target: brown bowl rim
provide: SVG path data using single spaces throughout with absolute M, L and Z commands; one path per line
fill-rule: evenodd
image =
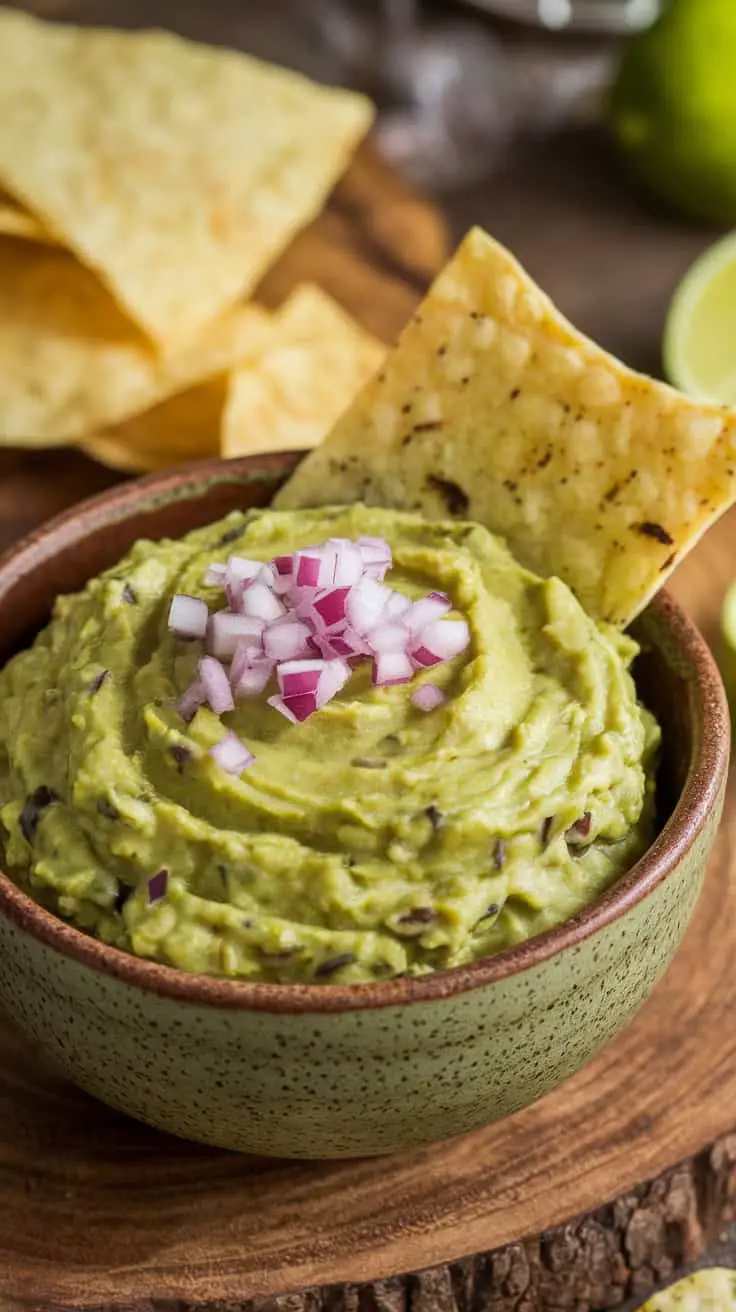
M 730 744 L 729 712 L 721 679 L 710 649 L 694 624 L 666 591 L 661 591 L 649 605 L 677 641 L 695 697 L 696 716 L 695 735 L 686 781 L 670 817 L 644 856 L 597 901 L 564 923 L 488 958 L 422 976 L 355 985 L 326 985 L 254 983 L 186 973 L 170 966 L 138 958 L 86 935 L 38 905 L 0 869 L 0 910 L 22 930 L 80 964 L 161 997 L 198 1006 L 292 1014 L 321 1014 L 433 1002 L 488 986 L 539 965 L 586 940 L 631 911 L 663 882 L 684 858 L 714 809 L 728 768 Z M 0 555 L 0 577 L 23 556 L 71 526 L 83 539 L 85 526 L 113 508 L 118 521 L 147 501 L 152 505 L 225 481 L 272 480 L 290 468 L 302 453 L 282 453 L 200 462 L 114 486 L 48 521 Z

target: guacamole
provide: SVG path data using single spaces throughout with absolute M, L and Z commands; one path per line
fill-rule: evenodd
M 541 932 L 586 907 L 641 855 L 653 835 L 657 725 L 638 700 L 628 667 L 637 650 L 634 641 L 590 619 L 563 582 L 536 577 L 518 565 L 502 541 L 472 522 L 429 522 L 418 515 L 360 506 L 238 513 L 177 541 L 139 542 L 125 559 L 73 596 L 58 597 L 49 626 L 0 673 L 0 806 L 7 869 L 35 898 L 74 925 L 121 949 L 189 971 L 271 982 L 355 983 L 423 973 L 476 960 Z M 219 716 L 204 704 L 186 721 L 176 705 L 196 676 L 203 644 L 178 638 L 166 623 L 172 596 L 182 594 L 223 604 L 208 568 L 235 553 L 262 562 L 327 538 L 383 537 L 393 549 L 393 567 L 385 582 L 412 599 L 441 591 L 469 626 L 471 643 L 460 655 L 417 673 L 412 684 L 374 686 L 369 662 L 355 663 L 348 684 L 303 723 L 292 723 L 271 704 L 272 685 Z M 246 743 L 255 761 L 240 774 L 228 773 L 211 754 L 225 727 Z M 445 699 L 424 709 L 413 700 L 417 686 L 432 682 Z

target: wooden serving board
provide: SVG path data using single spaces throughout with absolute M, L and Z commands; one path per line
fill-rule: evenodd
M 265 1307 L 289 1312 L 481 1312 L 602 1309 L 641 1294 L 696 1257 L 729 1216 L 736 1182 L 736 1033 L 736 897 L 729 874 L 736 841 L 736 797 L 732 797 L 699 912 L 673 968 L 631 1028 L 587 1069 L 537 1105 L 493 1128 L 394 1159 L 330 1164 L 286 1163 L 240 1157 L 167 1138 L 116 1114 L 78 1092 L 39 1059 L 25 1041 L 0 1020 L 0 1312 L 92 1308 L 112 1312 L 234 1312 Z M 263 285 L 263 300 L 275 304 L 302 278 L 318 280 L 378 336 L 391 341 L 444 256 L 444 228 L 434 208 L 414 196 L 365 148 L 319 222 L 301 236 Z M 0 546 L 117 476 L 70 452 L 0 457 Z M 673 589 L 709 634 L 715 629 L 720 598 L 736 564 L 733 516 L 712 533 L 678 575 Z

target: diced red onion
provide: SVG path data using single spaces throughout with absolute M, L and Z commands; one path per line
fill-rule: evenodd
M 281 663 L 277 668 L 277 677 L 280 691 L 283 697 L 287 699 L 292 697 L 310 693 L 316 694 L 320 678 L 326 666 L 326 661 L 319 659 L 312 660 L 295 660 Z
M 294 582 L 297 587 L 303 587 L 324 589 L 333 586 L 337 555 L 335 549 L 325 544 L 324 545 L 308 548 L 295 553 L 295 567 Z
M 293 570 L 294 558 L 292 555 L 275 557 L 272 563 L 274 571 L 274 577 L 273 588 L 277 595 L 281 596 L 287 594 L 292 587 L 293 581 Z
M 253 560 L 235 555 L 230 555 L 227 564 L 227 573 L 231 579 L 236 580 L 242 584 L 249 583 L 259 576 L 263 568 L 263 562 Z
M 287 616 L 267 627 L 263 635 L 263 648 L 266 656 L 275 661 L 288 661 L 304 657 L 309 649 L 307 644 L 311 635 L 310 627 L 305 623 Z
M 218 766 L 228 773 L 239 776 L 249 767 L 254 764 L 255 758 L 242 740 L 230 730 L 220 741 L 211 748 L 209 753 Z
M 245 615 L 233 614 L 227 611 L 219 611 L 211 617 L 208 629 L 208 653 L 222 660 L 228 660 L 233 657 L 239 644 L 242 643 L 258 651 L 262 650 L 263 642 L 264 622 Z
M 410 651 L 412 658 L 420 665 L 436 663 L 422 658 L 420 653 L 428 653 L 438 661 L 447 661 L 460 654 L 468 645 L 470 641 L 469 627 L 465 620 L 438 620 L 423 629 L 418 647 Z
M 178 636 L 193 639 L 204 638 L 206 632 L 209 613 L 206 602 L 201 599 L 184 594 L 177 594 L 172 598 L 168 619 L 168 628 Z
M 440 706 L 445 700 L 445 694 L 440 688 L 433 684 L 429 683 L 425 683 L 415 690 L 411 697 L 412 702 L 420 709 L 425 712 L 429 712 Z
M 198 670 L 206 699 L 213 712 L 218 716 L 234 709 L 234 700 L 228 676 L 221 662 L 212 656 L 205 656 L 200 660 Z
M 373 662 L 372 679 L 375 686 L 391 686 L 410 682 L 414 675 L 414 668 L 410 659 L 404 652 L 388 652 L 376 654 Z
M 199 708 L 206 702 L 205 690 L 201 682 L 198 678 L 184 692 L 176 703 L 176 710 L 183 720 L 187 722 L 191 721 Z
M 296 721 L 302 722 L 315 713 L 318 708 L 316 693 L 310 692 L 283 698 L 284 706 L 289 710 Z
M 443 662 L 443 658 L 425 646 L 420 642 L 410 649 L 411 658 L 417 667 L 428 668 Z
M 405 621 L 413 636 L 418 636 L 431 624 L 442 617 L 453 607 L 449 599 L 435 593 L 420 599 L 414 603 L 405 617 Z
M 280 694 L 276 694 L 267 699 L 267 704 L 271 706 L 279 712 L 292 723 L 298 723 L 297 718 L 289 708 Z
M 337 552 L 333 580 L 334 587 L 351 587 L 358 583 L 364 573 L 364 562 L 361 550 L 348 540 L 330 539 L 330 544 L 335 546 Z
M 205 586 L 224 586 L 225 579 L 227 571 L 227 565 L 218 563 L 212 563 L 209 566 L 203 578 L 203 582 Z
M 147 898 L 149 906 L 161 901 L 166 895 L 168 884 L 169 872 L 165 869 L 161 869 L 148 880 L 147 885 Z
M 377 625 L 366 637 L 374 653 L 379 653 L 395 651 L 401 651 L 406 652 L 410 641 L 410 635 L 404 623 L 393 623 L 387 622 Z
M 371 649 L 365 641 L 351 629 L 347 628 L 340 633 L 320 634 L 314 636 L 313 641 L 321 655 L 326 659 L 341 658 L 350 659 L 371 654 Z
M 319 709 L 335 696 L 345 685 L 351 676 L 351 669 L 345 661 L 340 659 L 333 659 L 326 662 L 325 668 L 320 676 L 316 699 L 316 709 Z
M 390 545 L 382 539 L 374 537 L 362 536 L 357 540 L 357 545 L 363 559 L 365 573 L 369 576 L 379 580 L 383 579 L 386 573 L 392 567 L 392 555 Z
M 397 591 L 391 591 L 382 618 L 386 620 L 393 620 L 404 617 L 412 608 L 412 603 L 410 599 L 403 594 Z
M 351 589 L 346 606 L 346 614 L 349 625 L 361 636 L 368 634 L 380 621 L 391 594 L 389 589 L 375 580 L 364 576 L 362 580 Z
M 243 613 L 254 618 L 260 619 L 268 623 L 279 618 L 285 614 L 285 608 L 269 587 L 264 583 L 258 580 L 250 584 L 244 592 L 242 600 L 242 607 Z
M 259 695 L 264 691 L 273 673 L 275 662 L 262 656 L 258 656 L 247 650 L 237 651 L 232 664 L 230 674 L 230 682 L 236 702 L 251 697 Z
M 333 630 L 346 623 L 346 605 L 352 589 L 348 587 L 332 588 L 319 594 L 315 597 L 312 607 L 317 626 L 324 631 Z

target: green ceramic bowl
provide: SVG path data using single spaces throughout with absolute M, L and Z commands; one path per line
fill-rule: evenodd
M 0 1001 L 20 1028 L 81 1087 L 120 1110 L 180 1136 L 251 1153 L 293 1157 L 336 1157 L 388 1153 L 470 1130 L 527 1105 L 579 1069 L 631 1019 L 669 964 L 695 907 L 723 802 L 730 739 L 727 708 L 718 674 L 704 641 L 671 599 L 660 595 L 637 625 L 643 651 L 635 671 L 641 694 L 657 715 L 664 730 L 660 836 L 640 862 L 587 911 L 548 933 L 487 960 L 424 977 L 351 987 L 259 985 L 194 976 L 134 958 L 87 937 L 44 911 L 0 873 Z M 45 621 L 56 593 L 75 589 L 116 560 L 141 536 L 177 536 L 235 508 L 265 504 L 299 457 L 280 455 L 193 467 L 125 486 L 83 505 L 33 535 L 0 559 L 0 662 L 26 643 Z

